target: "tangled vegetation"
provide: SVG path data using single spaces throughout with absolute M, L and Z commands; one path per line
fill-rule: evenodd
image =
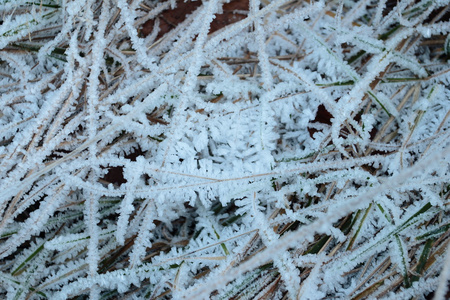
M 445 298 L 450 272 L 449 162 L 450 158 L 449 120 L 450 110 L 450 9 L 448 0 L 344 0 L 340 1 L 272 0 L 206 0 L 202 1 L 102 0 L 0 0 L 0 299 L 406 299 Z

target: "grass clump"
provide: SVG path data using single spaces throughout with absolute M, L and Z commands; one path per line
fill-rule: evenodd
M 367 299 L 446 298 L 450 266 L 449 237 L 450 82 L 449 49 L 450 15 L 447 1 L 257 1 L 202 1 L 76 0 L 0 1 L 0 28 L 0 297 L 7 299 L 183 299 Z

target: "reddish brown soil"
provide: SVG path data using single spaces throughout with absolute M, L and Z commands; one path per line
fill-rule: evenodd
M 160 20 L 159 31 L 157 38 L 158 39 L 169 32 L 186 19 L 186 16 L 193 12 L 201 5 L 202 1 L 191 1 L 185 2 L 182 0 L 177 0 L 177 5 L 175 9 L 170 9 L 163 11 L 157 18 Z M 247 15 L 246 13 L 249 9 L 249 0 L 234 0 L 223 5 L 223 14 L 216 14 L 214 21 L 211 23 L 210 34 L 226 26 L 244 19 Z M 152 32 L 154 24 L 154 20 L 148 20 L 142 27 L 141 32 L 143 36 L 147 36 Z

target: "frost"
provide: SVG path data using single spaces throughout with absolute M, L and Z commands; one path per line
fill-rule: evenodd
M 436 295 L 444 295 L 448 280 L 448 256 L 450 128 L 450 81 L 447 1 L 287 1 L 218 1 L 81 0 L 13 1 L 0 1 L 0 232 L 0 298 L 10 299 L 120 299 L 124 298 L 149 299 L 279 299 L 368 298 L 387 299 L 420 298 L 437 289 Z

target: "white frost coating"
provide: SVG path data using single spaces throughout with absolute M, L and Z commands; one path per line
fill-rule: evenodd
M 419 298 L 448 284 L 445 237 L 448 212 L 450 141 L 450 74 L 443 37 L 449 33 L 449 22 L 443 19 L 449 1 L 321 1 L 253 0 L 232 14 L 227 8 L 243 2 L 218 0 L 194 1 L 87 0 L 5 1 L 0 1 L 0 130 L 0 299 L 61 299 L 89 297 L 93 299 L 151 298 L 222 299 L 241 298 L 300 299 L 376 297 L 390 299 Z M 171 19 L 186 7 L 192 12 L 183 19 Z M 371 290 L 384 278 L 386 284 Z M 429 258 L 420 270 L 425 253 Z
M 444 264 L 442 266 L 442 272 L 439 278 L 439 284 L 434 297 L 433 299 L 438 300 L 445 300 L 448 289 L 448 282 L 450 279 L 450 252 L 449 247 L 447 247 L 446 252 Z

